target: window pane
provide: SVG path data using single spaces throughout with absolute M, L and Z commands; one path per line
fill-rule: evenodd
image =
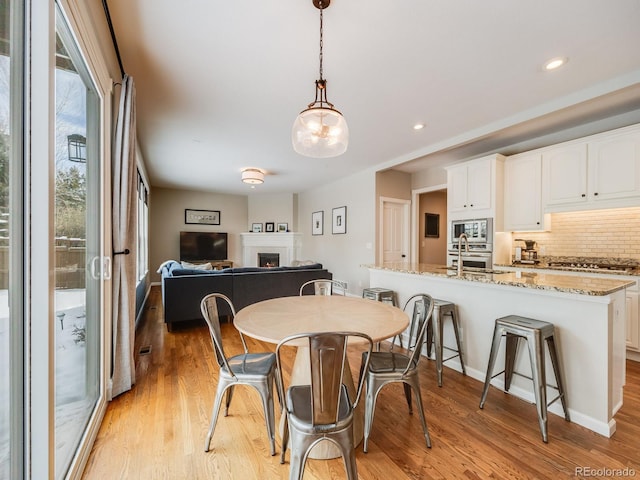
M 15 300 L 20 293 L 20 272 L 11 271 L 13 265 L 19 264 L 22 255 L 21 238 L 17 234 L 10 240 L 11 224 L 19 232 L 20 215 L 10 216 L 10 207 L 19 212 L 19 205 L 12 205 L 16 194 L 12 188 L 19 186 L 18 169 L 21 152 L 18 147 L 21 137 L 22 109 L 16 106 L 21 105 L 20 88 L 21 79 L 17 78 L 22 58 L 14 54 L 21 44 L 21 31 L 13 25 L 18 23 L 17 7 L 9 0 L 0 0 L 0 478 L 21 478 L 22 434 L 21 391 L 23 365 L 22 361 L 21 336 L 23 325 L 20 304 Z M 10 274 L 14 287 L 10 289 Z M 11 303 L 10 296 L 15 299 Z
M 97 270 L 100 248 L 99 162 L 97 133 L 99 104 L 93 85 L 66 25 L 58 15 L 57 26 L 55 89 L 56 96 L 55 217 L 55 297 L 55 408 L 56 478 L 63 478 L 75 457 L 91 415 L 99 398 L 99 371 L 100 281 Z

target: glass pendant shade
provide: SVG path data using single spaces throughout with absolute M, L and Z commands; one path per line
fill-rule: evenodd
M 313 0 L 314 6 L 320 10 L 320 34 L 319 79 L 315 81 L 316 89 L 314 102 L 310 103 L 297 117 L 292 128 L 292 142 L 294 150 L 301 155 L 318 158 L 325 158 L 339 156 L 345 152 L 348 145 L 349 133 L 346 121 L 341 113 L 327 99 L 327 83 L 323 76 L 323 10 L 330 5 L 330 0 Z
M 337 156 L 342 154 L 347 150 L 349 133 L 346 121 L 340 112 L 334 109 L 326 107 L 310 107 L 299 114 L 294 123 L 292 131 L 292 141 L 294 150 L 301 155 L 318 158 L 325 158 Z

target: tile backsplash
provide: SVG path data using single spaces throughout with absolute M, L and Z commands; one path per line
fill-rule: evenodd
M 513 239 L 520 238 L 535 240 L 539 255 L 558 257 L 568 256 L 581 257 L 612 257 L 619 258 L 640 259 L 640 207 L 629 208 L 560 213 L 551 214 L 551 232 L 513 232 Z M 514 242 L 512 247 L 523 246 L 522 242 Z

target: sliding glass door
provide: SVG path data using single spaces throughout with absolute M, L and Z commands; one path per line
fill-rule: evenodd
M 101 277 L 102 273 L 101 248 L 101 175 L 99 121 L 100 101 L 95 85 L 62 15 L 58 12 L 56 20 L 55 103 L 55 205 L 53 246 L 55 271 L 54 280 L 55 364 L 55 462 L 56 478 L 64 478 L 77 454 L 100 396 L 101 322 Z
M 5 479 L 23 477 L 23 403 L 23 343 L 24 337 L 22 271 L 24 252 L 22 237 L 22 130 L 23 118 L 22 69 L 24 57 L 22 47 L 23 21 L 22 3 L 8 0 L 0 0 L 0 478 Z
M 45 0 L 0 0 L 0 479 L 25 479 L 29 480 L 79 478 L 106 407 L 106 388 L 109 371 L 105 322 L 110 313 L 104 251 L 111 246 L 105 235 L 106 210 L 110 204 L 104 182 L 109 157 L 110 103 L 111 80 L 104 65 L 94 59 L 89 70 L 85 51 L 97 51 L 89 26 L 77 23 L 81 0 L 56 0 L 75 15 L 65 16 L 59 4 Z M 66 19 L 73 19 L 73 33 Z M 87 47 L 89 36 L 94 43 Z

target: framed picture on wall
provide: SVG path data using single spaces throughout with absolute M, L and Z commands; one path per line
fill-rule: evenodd
M 220 211 L 205 210 L 189 209 L 185 209 L 185 224 L 197 224 L 216 225 L 220 225 Z
M 262 223 L 254 223 L 253 222 L 251 231 L 254 233 L 261 233 L 262 231 L 262 227 L 263 227 Z
M 265 232 L 274 232 L 275 230 L 275 226 L 274 222 L 268 222 L 266 223 L 265 224 Z
M 323 235 L 323 211 L 312 212 L 312 235 Z
M 439 219 L 440 215 L 431 213 L 425 213 L 425 237 L 439 238 Z
M 288 230 L 288 223 L 278 223 L 277 228 L 277 232 L 287 232 Z
M 332 213 L 332 234 L 346 234 L 346 206 L 341 207 L 333 208 Z

